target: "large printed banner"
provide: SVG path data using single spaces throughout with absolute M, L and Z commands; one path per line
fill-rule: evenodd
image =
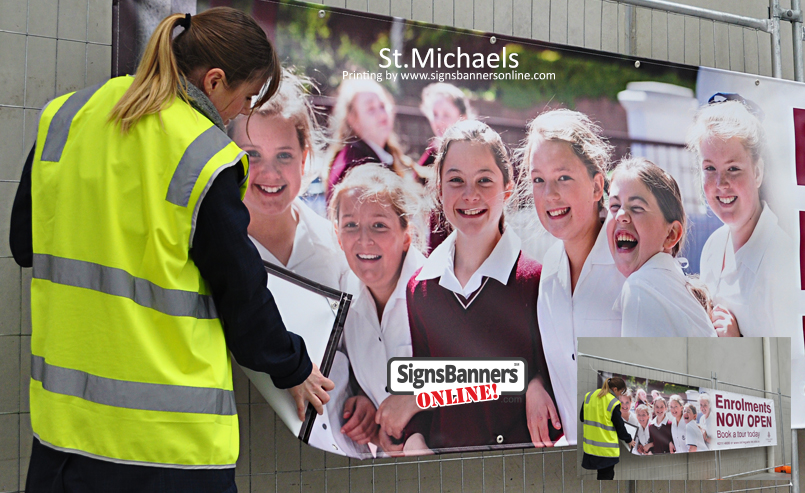
M 599 388 L 606 378 L 613 376 L 621 377 L 627 384 L 627 393 L 620 397 L 622 419 L 637 445 L 632 450 L 633 455 L 656 455 L 770 446 L 777 445 L 777 412 L 774 400 L 701 387 L 696 387 L 620 374 L 601 372 L 597 375 Z
M 792 338 L 792 428 L 805 428 L 805 307 L 802 235 L 805 222 L 805 90 L 802 84 L 728 71 L 647 60 L 550 43 L 451 28 L 294 2 L 212 0 L 198 3 L 197 11 L 228 5 L 247 10 L 267 32 L 288 71 L 309 79 L 305 93 L 290 76 L 284 83 L 284 109 L 256 109 L 247 132 L 237 126 L 229 134 L 251 157 L 251 182 L 245 201 L 261 231 L 279 231 L 296 222 L 292 252 L 270 235 L 255 240 L 264 259 L 353 297 L 333 362 L 334 395 L 311 437 L 326 430 L 323 449 L 356 457 L 577 444 L 577 337 L 657 337 L 764 336 Z M 516 374 L 522 394 L 497 393 L 494 379 L 460 381 L 457 373 L 467 359 L 525 362 Z M 393 378 L 439 371 L 456 379 L 434 393 L 395 393 Z M 121 24 L 154 22 L 136 0 L 120 0 Z M 312 115 L 327 137 L 304 139 L 302 120 Z M 285 296 L 280 311 L 304 314 L 306 301 Z M 765 427 L 758 438 L 736 428 L 730 446 L 750 438 L 765 446 Z M 392 358 L 412 358 L 409 367 L 387 374 Z M 133 60 L 119 58 L 114 65 L 121 73 L 134 70 Z M 330 326 L 307 332 L 330 335 Z M 113 53 L 137 53 L 129 46 Z

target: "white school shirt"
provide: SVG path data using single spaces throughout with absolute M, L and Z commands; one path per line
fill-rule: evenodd
M 715 412 L 711 409 L 709 417 L 705 418 L 703 414 L 698 423 L 701 427 L 704 432 L 706 432 L 708 438 L 713 438 L 716 431 L 716 421 Z
M 686 435 L 687 433 L 686 443 L 689 451 L 690 446 L 697 446 L 697 452 L 702 451 L 709 450 L 704 440 L 703 434 L 699 427 L 695 421 L 689 421 L 686 426 Z
M 634 437 L 635 441 L 637 442 L 635 446 L 632 450 L 633 455 L 640 455 L 637 450 L 637 445 L 641 445 L 645 446 L 650 442 L 650 438 L 649 427 L 652 424 L 648 422 L 646 428 L 643 428 L 638 421 L 637 427 L 637 431 Z
M 686 428 L 687 424 L 684 418 L 680 418 L 678 424 L 675 417 L 671 416 L 670 419 L 672 435 L 672 440 L 677 454 L 678 453 L 686 453 L 688 450 L 686 440 Z
M 571 293 L 571 284 L 569 260 L 562 242 L 553 245 L 545 255 L 540 282 L 537 306 L 538 323 L 548 368 L 562 423 L 573 424 L 577 413 L 577 368 L 576 355 L 578 347 L 577 337 L 621 337 L 621 317 L 619 311 L 613 310 L 613 306 L 620 295 L 625 278 L 616 268 L 607 243 L 606 228 L 605 224 L 598 235 L 594 245 L 583 265 L 575 290 Z M 565 434 L 570 444 L 576 444 L 576 426 L 566 426 Z
M 387 361 L 393 357 L 412 357 L 412 346 L 406 298 L 406 289 L 409 281 L 426 260 L 416 248 L 410 247 L 403 263 L 399 280 L 384 309 L 382 320 L 378 320 L 376 304 L 368 288 L 351 271 L 347 279 L 346 291 L 354 295 L 344 327 L 344 340 L 354 375 L 363 390 L 377 408 L 389 394 L 386 390 L 387 382 Z
M 283 265 L 273 254 L 256 239 L 249 236 L 263 260 L 282 267 L 318 283 L 338 289 L 349 271 L 345 256 L 336 242 L 331 223 L 317 214 L 300 199 L 296 197 L 291 206 L 298 217 L 292 249 L 287 265 Z M 342 413 L 343 404 L 350 395 L 348 387 L 349 369 L 346 357 L 338 350 L 328 377 L 337 385 L 330 393 L 331 401 L 324 405 L 325 413 L 317 419 L 309 440 L 310 445 L 335 453 L 358 457 L 368 454 L 368 447 L 359 445 L 340 433 L 340 429 L 343 424 Z
M 332 223 L 317 214 L 298 197 L 293 202 L 291 207 L 298 216 L 298 222 L 295 233 L 291 256 L 288 261 L 287 265 L 282 264 L 271 252 L 254 238 L 250 236 L 263 260 L 285 268 L 297 274 L 324 285 L 338 290 L 349 272 L 349 267 L 342 251 L 335 240 Z
M 741 334 L 747 337 L 792 337 L 792 349 L 797 343 L 802 346 L 802 326 L 797 330 L 797 320 L 794 294 L 799 291 L 796 269 L 792 268 L 791 262 L 797 255 L 794 241 L 779 227 L 777 218 L 764 201 L 761 215 L 749 240 L 736 253 L 728 226 L 723 226 L 711 234 L 704 246 L 701 256 L 701 277 L 710 291 L 714 304 L 721 304 L 733 313 L 738 323 Z
M 622 312 L 622 337 L 715 337 L 716 333 L 705 310 L 687 289 L 687 280 L 678 263 L 670 254 L 660 252 L 652 257 L 641 267 L 627 278 L 615 307 Z
M 439 285 L 453 292 L 461 295 L 466 299 L 481 287 L 484 277 L 492 278 L 506 285 L 521 251 L 521 241 L 511 228 L 506 228 L 501 238 L 488 257 L 472 275 L 463 288 L 454 273 L 455 246 L 457 232 L 453 231 L 430 255 L 425 261 L 421 271 L 417 276 L 417 281 L 439 278 Z
M 657 419 L 656 417 L 650 419 L 649 425 L 654 425 L 655 427 L 659 427 L 670 422 L 672 418 L 672 417 L 667 411 L 663 420 L 663 421 L 658 424 Z

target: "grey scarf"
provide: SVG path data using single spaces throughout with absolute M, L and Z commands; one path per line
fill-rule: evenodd
M 190 105 L 209 119 L 219 128 L 226 133 L 226 129 L 219 113 L 211 101 L 204 92 L 190 82 L 187 82 L 187 93 L 190 100 L 188 101 Z

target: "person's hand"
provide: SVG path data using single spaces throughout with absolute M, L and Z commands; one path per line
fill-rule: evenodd
M 408 456 L 423 455 L 433 455 L 434 453 L 427 445 L 423 435 L 419 433 L 415 433 L 406 441 L 403 450 L 404 454 Z
M 630 448 L 634 448 L 636 443 L 633 439 L 630 443 Z
M 304 382 L 288 389 L 296 403 L 299 419 L 304 421 L 305 417 L 306 403 L 309 402 L 313 405 L 316 411 L 319 415 L 323 415 L 323 407 L 330 399 L 330 395 L 326 392 L 334 389 L 334 383 L 329 379 L 323 376 L 315 363 L 310 374 Z
M 369 398 L 363 395 L 357 395 L 347 399 L 344 405 L 343 414 L 343 418 L 347 420 L 341 429 L 341 433 L 345 435 L 358 444 L 363 445 L 375 440 L 378 429 L 378 425 L 375 422 L 375 407 Z
M 561 422 L 554 403 L 538 378 L 534 378 L 529 384 L 526 394 L 526 405 L 527 421 L 528 427 L 532 441 L 535 447 L 550 447 L 554 445 L 549 436 L 548 421 L 550 419 L 555 429 L 561 429 Z
M 676 453 L 676 449 L 673 442 L 671 442 L 670 441 L 669 446 L 670 453 Z
M 395 457 L 403 456 L 405 454 L 403 453 L 404 443 L 403 442 L 397 443 L 392 442 L 392 438 L 380 429 L 377 434 L 378 438 L 378 445 L 384 452 L 390 456 Z
M 638 444 L 637 448 L 637 452 L 642 455 L 645 455 L 646 451 L 646 450 L 642 444 Z
M 706 443 L 710 443 L 710 438 L 705 430 L 702 430 L 703 438 L 705 442 Z
M 741 333 L 739 327 L 738 322 L 730 311 L 721 305 L 716 304 L 713 309 L 713 318 L 712 322 L 717 333 L 718 337 L 740 337 Z
M 401 438 L 405 427 L 414 415 L 422 410 L 416 405 L 416 399 L 414 395 L 389 395 L 380 405 L 375 415 L 375 421 L 380 427 L 384 433 L 391 437 L 397 438 Z

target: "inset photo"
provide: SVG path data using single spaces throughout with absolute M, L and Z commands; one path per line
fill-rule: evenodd
M 789 474 L 775 473 L 774 468 L 791 464 L 791 403 L 790 338 L 765 338 L 578 338 L 578 373 L 577 470 L 582 479 L 616 480 L 687 480 L 732 479 L 746 480 L 789 479 Z

